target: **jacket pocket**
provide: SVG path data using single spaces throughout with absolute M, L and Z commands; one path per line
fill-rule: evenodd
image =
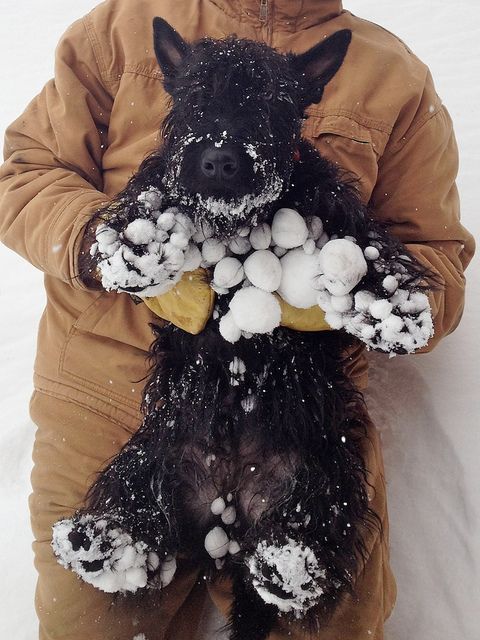
M 120 404 L 137 412 L 141 399 L 145 376 L 148 371 L 147 355 L 153 336 L 149 323 L 155 319 L 145 304 L 136 305 L 129 296 L 122 294 L 100 294 L 80 315 L 70 330 L 62 352 L 59 365 L 61 377 L 66 377 L 76 387 L 89 392 L 109 404 Z M 161 322 L 158 318 L 154 320 L 157 324 Z
M 350 116 L 341 113 L 333 114 L 324 114 L 320 111 L 311 111 L 309 116 L 304 125 L 303 135 L 313 144 L 320 153 L 338 167 L 346 171 L 358 181 L 358 186 L 363 202 L 367 203 L 370 198 L 378 177 L 378 161 L 382 154 L 388 141 L 388 134 L 384 131 L 369 127 L 361 123 Z

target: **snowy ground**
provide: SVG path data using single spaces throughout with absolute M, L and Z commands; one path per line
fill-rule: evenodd
M 398 605 L 387 628 L 386 640 L 473 640 L 478 637 L 478 626 L 480 567 L 479 502 L 480 466 L 478 362 L 480 353 L 477 329 L 480 282 L 477 258 L 468 271 L 469 294 L 461 327 L 431 354 L 390 360 L 379 356 L 373 358 L 370 398 L 372 412 L 381 431 L 388 479 L 393 564 L 399 587 Z M 0 419 L 0 496 L 3 519 L 0 534 L 0 637 L 21 640 L 35 638 L 36 622 L 32 603 L 35 578 L 31 558 L 27 503 L 31 449 L 34 431 L 27 415 L 37 322 L 43 305 L 42 275 L 0 246 L 0 270 L 5 276 L 0 282 L 0 365 Z M 448 0 L 402 1 L 345 0 L 346 8 L 397 33 L 431 66 L 439 93 L 449 107 L 456 126 L 461 154 L 459 184 L 462 196 L 464 224 L 475 234 L 480 230 L 474 186 L 478 168 L 480 136 L 478 109 L 480 98 L 480 8 L 474 0 L 464 0 L 454 3 Z M 93 0 L 78 0 L 70 5 L 62 0 L 18 0 L 14 3 L 0 0 L 1 17 L 0 34 L 2 97 L 0 101 L 0 131 L 18 115 L 51 74 L 54 46 L 66 26 L 97 3 Z

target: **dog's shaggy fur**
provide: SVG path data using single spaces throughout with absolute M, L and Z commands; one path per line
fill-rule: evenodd
M 82 563 L 85 572 L 99 572 L 111 551 L 111 540 L 122 531 L 162 560 L 181 551 L 197 558 L 211 579 L 221 571 L 233 579 L 233 603 L 229 620 L 232 640 L 264 640 L 273 626 L 279 611 L 315 630 L 326 624 L 344 594 L 352 591 L 366 555 L 365 539 L 382 525 L 369 507 L 367 472 L 363 458 L 366 412 L 362 396 L 345 375 L 342 355 L 352 339 L 344 332 L 299 333 L 285 328 L 230 344 L 218 334 L 218 320 L 211 319 L 204 331 L 195 337 L 173 326 L 155 327 L 155 339 L 150 354 L 153 369 L 146 385 L 143 404 L 144 420 L 138 432 L 100 475 L 88 494 L 85 508 L 72 519 L 68 535 L 69 551 L 83 551 L 100 539 L 99 555 Z M 163 206 L 177 206 L 200 228 L 207 222 L 218 237 L 229 238 L 241 227 L 268 221 L 281 206 L 294 207 L 302 216 L 319 215 L 329 236 L 354 236 L 362 250 L 369 245 L 374 231 L 382 262 L 408 275 L 402 286 L 420 292 L 430 275 L 387 230 L 373 221 L 360 201 L 355 185 L 299 135 L 305 107 L 320 100 L 325 85 L 340 67 L 350 42 L 350 32 L 340 32 L 301 56 L 281 55 L 262 44 L 230 38 L 220 41 L 206 39 L 189 46 L 163 21 L 155 19 L 155 49 L 174 103 L 164 126 L 164 145 L 144 161 L 124 191 L 98 215 L 119 231 L 138 216 L 138 195 L 153 185 L 164 194 Z M 308 583 L 296 587 L 306 596 L 290 606 L 296 596 L 282 582 L 282 572 L 267 554 L 288 549 L 313 554 L 314 561 L 305 575 Z M 199 170 L 201 155 L 218 140 L 235 159 L 238 171 L 234 179 L 214 185 Z M 205 536 L 218 523 L 240 544 L 240 550 L 216 565 L 204 549 Z M 236 524 L 223 525 L 209 507 L 219 495 L 236 507 Z M 361 287 L 380 295 L 385 274 L 371 264 Z M 150 584 L 154 585 L 160 569 L 157 562 L 147 564 Z M 235 377 L 230 366 L 236 357 L 245 363 L 245 372 Z M 219 299 L 220 313 L 228 307 L 228 295 Z

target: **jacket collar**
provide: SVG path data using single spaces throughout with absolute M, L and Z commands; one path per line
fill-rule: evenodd
M 342 0 L 209 0 L 218 6 L 227 14 L 238 17 L 243 20 L 255 23 L 260 26 L 267 24 L 290 31 L 301 30 L 326 21 L 342 13 Z

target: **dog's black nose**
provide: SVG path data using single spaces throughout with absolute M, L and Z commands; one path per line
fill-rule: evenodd
M 208 178 L 220 181 L 229 181 L 238 173 L 239 167 L 238 159 L 233 150 L 220 148 L 214 148 L 212 147 L 204 151 L 201 157 L 201 170 L 203 175 Z

